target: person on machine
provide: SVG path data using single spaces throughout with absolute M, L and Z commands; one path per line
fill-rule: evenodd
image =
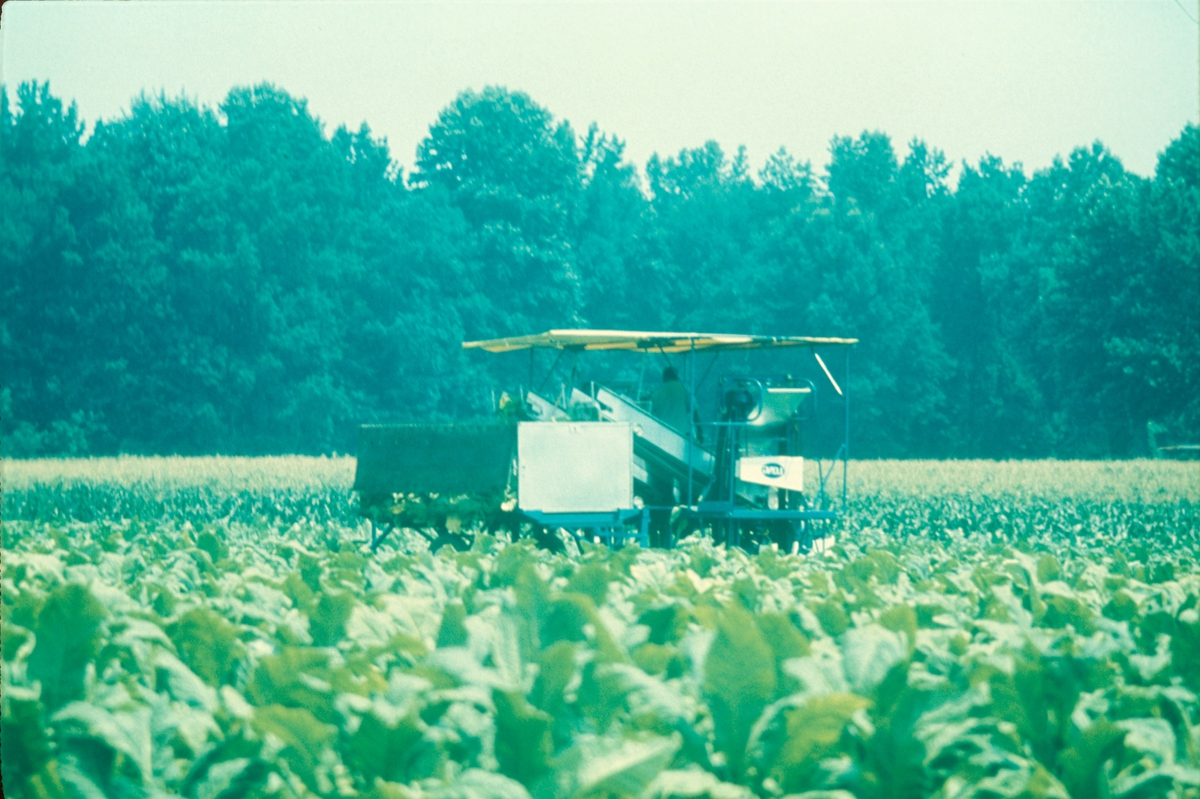
M 651 397 L 651 413 L 685 437 L 689 435 L 689 398 L 687 390 L 680 381 L 676 369 L 668 365 L 662 372 L 662 384 Z
M 689 422 L 689 395 L 685 386 L 680 382 L 677 370 L 668 365 L 662 372 L 662 383 L 652 396 L 650 402 L 650 413 L 686 438 L 692 433 L 693 429 Z M 655 470 L 650 471 L 650 496 L 646 498 L 652 507 L 650 529 L 652 545 L 669 547 L 671 539 L 669 527 L 670 508 L 679 502 L 674 477 Z

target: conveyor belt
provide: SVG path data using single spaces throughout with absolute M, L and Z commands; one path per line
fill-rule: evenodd
M 594 400 L 599 407 L 601 418 L 608 421 L 630 422 L 633 426 L 635 455 L 644 459 L 648 470 L 664 472 L 683 481 L 687 480 L 689 456 L 692 465 L 693 479 L 699 488 L 707 483 L 715 469 L 715 459 L 712 453 L 695 443 L 689 447 L 685 437 L 625 397 L 597 385 Z M 576 389 L 573 395 L 574 401 L 592 401 L 593 398 Z
M 555 404 L 530 390 L 526 396 L 526 402 L 538 421 L 563 421 L 571 419 L 569 414 L 559 408 Z

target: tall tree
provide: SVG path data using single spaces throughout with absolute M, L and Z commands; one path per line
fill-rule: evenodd
M 927 305 L 930 275 L 926 262 L 932 257 L 931 237 L 913 233 L 912 227 L 936 223 L 937 201 L 943 194 L 944 169 L 939 155 L 915 143 L 902 168 L 885 134 L 864 132 L 858 139 L 834 138 L 825 194 L 813 212 L 795 218 L 790 234 L 798 255 L 792 278 L 800 301 L 794 313 L 813 329 L 857 336 L 861 341 L 854 358 L 853 386 L 859 455 L 933 454 L 944 421 L 946 373 L 949 363 Z
M 1045 362 L 1027 345 L 1041 333 L 1036 301 L 1036 286 L 1029 284 L 1026 271 L 1011 268 L 1010 254 L 1026 223 L 1025 176 L 1019 164 L 1007 165 L 995 156 L 984 156 L 976 167 L 964 164 L 953 201 L 945 210 L 940 251 L 934 276 L 931 311 L 954 366 L 947 380 L 947 428 L 943 446 L 966 457 L 1007 457 L 1045 453 L 1049 444 L 1040 379 Z
M 1151 269 L 1147 258 L 1152 249 L 1142 220 L 1148 188 L 1146 180 L 1125 171 L 1120 161 L 1098 142 L 1089 148 L 1077 148 L 1069 157 L 1036 174 L 1027 189 L 1030 223 L 1010 262 L 1023 277 L 1030 303 L 1039 315 L 1039 334 L 1028 343 L 1029 357 L 1044 364 L 1042 386 L 1050 415 L 1062 421 L 1052 429 L 1053 443 L 1061 453 L 1088 457 L 1144 453 L 1147 412 L 1140 387 L 1119 361 L 1126 341 L 1141 340 L 1145 280 Z
M 755 189 L 744 147 L 731 160 L 714 140 L 698 148 L 681 150 L 677 156 L 662 159 L 653 155 L 646 167 L 657 238 L 665 265 L 660 271 L 662 281 L 655 292 L 672 314 L 663 320 L 676 328 L 703 329 L 736 329 L 757 328 L 764 320 L 752 310 L 755 292 L 745 281 L 753 279 L 753 237 L 765 222 L 756 214 Z
M 303 101 L 270 84 L 234 89 L 217 110 L 162 96 L 136 98 L 125 115 L 99 124 L 85 144 L 80 119 L 40 83 L 0 96 L 0 431 L 8 454 L 329 452 L 350 450 L 360 421 L 460 418 L 489 411 L 491 390 L 507 387 L 511 363 L 465 356 L 460 341 L 571 324 L 853 335 L 863 341 L 853 359 L 855 455 L 1090 456 L 1145 454 L 1147 424 L 1165 425 L 1174 439 L 1194 436 L 1200 420 L 1200 135 L 1191 124 L 1162 153 L 1153 180 L 1133 176 L 1101 145 L 1080 149 L 1031 177 L 991 155 L 964 169 L 952 191 L 942 153 L 914 139 L 901 159 L 884 133 L 834 138 L 825 175 L 781 150 L 753 177 L 743 150 L 731 156 L 714 143 L 648 161 L 644 186 L 616 138 L 592 126 L 582 138 L 526 95 L 494 87 L 458 95 L 433 124 L 408 183 L 368 126 L 327 132 Z M 617 379 L 628 361 L 589 364 Z M 761 368 L 740 357 L 723 359 L 722 369 Z
M 91 331 L 80 313 L 86 311 L 78 296 L 88 277 L 78 247 L 77 219 L 71 217 L 69 197 L 80 184 L 84 156 L 81 140 L 84 130 L 73 105 L 66 107 L 50 93 L 49 83 L 25 83 L 16 88 L 17 109 L 10 108 L 7 91 L 0 92 L 0 265 L 0 293 L 4 310 L 0 326 L 0 370 L 3 374 L 4 400 L 11 412 L 3 421 L 4 437 L 11 452 L 38 451 L 44 447 L 79 455 L 91 450 L 90 436 L 100 423 L 81 403 L 71 386 L 77 349 Z
M 475 233 L 472 285 L 487 302 L 478 304 L 479 315 L 467 321 L 469 335 L 485 336 L 509 334 L 579 322 L 582 305 L 581 283 L 571 239 L 582 179 L 574 131 L 524 94 L 489 85 L 482 92 L 464 91 L 440 115 L 419 147 L 411 184 L 419 189 L 443 191 L 462 212 Z
M 1200 438 L 1200 313 L 1200 128 L 1190 123 L 1160 155 L 1150 192 L 1146 220 L 1152 248 L 1151 263 L 1138 313 L 1147 329 L 1136 346 L 1110 344 L 1110 353 L 1117 358 L 1123 372 L 1132 372 L 1145 384 L 1150 401 L 1145 409 L 1153 421 L 1164 425 L 1175 441 Z
M 580 155 L 583 172 L 583 185 L 577 209 L 573 246 L 576 251 L 584 303 L 583 316 L 593 326 L 611 328 L 658 329 L 666 326 L 670 311 L 662 301 L 666 286 L 661 275 L 663 265 L 653 243 L 654 223 L 635 167 L 624 159 L 624 143 L 614 136 L 602 134 L 593 123 L 583 140 Z

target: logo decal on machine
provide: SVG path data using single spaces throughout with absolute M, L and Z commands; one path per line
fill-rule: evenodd
M 767 462 L 761 468 L 762 474 L 769 478 L 779 478 L 784 476 L 786 472 L 785 468 L 782 464 L 775 462 Z

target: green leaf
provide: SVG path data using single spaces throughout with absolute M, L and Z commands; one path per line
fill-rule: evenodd
M 994 775 L 979 779 L 965 795 L 982 799 L 998 796 L 1013 799 L 1076 799 L 1069 795 L 1066 788 L 1040 763 L 1021 762 L 1019 768 L 1004 768 Z
M 751 614 L 737 605 L 731 605 L 723 611 L 718 620 L 718 629 L 704 663 L 704 694 L 712 713 L 717 748 L 726 754 L 733 774 L 740 777 L 747 742 L 752 728 L 765 708 L 776 697 L 777 675 L 774 653 Z
M 644 611 L 638 619 L 638 623 L 646 625 L 650 628 L 649 642 L 653 644 L 662 645 L 679 642 L 687 632 L 690 618 L 687 609 L 684 605 L 677 603 L 653 608 Z
M 430 799 L 530 799 L 530 794 L 521 784 L 503 775 L 476 768 L 465 769 L 452 783 L 432 789 L 426 796 Z
M 551 729 L 553 725 L 553 717 L 529 704 L 519 692 L 494 690 L 492 694 L 496 709 L 495 720 L 496 727 L 495 754 L 503 773 L 528 786 L 536 779 L 549 770 L 552 751 Z
M 320 560 L 309 553 L 301 553 L 298 559 L 298 570 L 303 582 L 314 595 L 321 591 L 321 579 L 323 568 Z
M 816 604 L 812 608 L 814 614 L 827 634 L 833 637 L 837 637 L 849 629 L 851 623 L 850 618 L 846 612 L 841 601 L 836 598 L 831 598 L 823 602 Z
M 841 652 L 831 645 L 827 639 L 817 642 L 812 655 L 788 660 L 782 664 L 783 671 L 802 685 L 806 695 L 818 695 L 849 692 L 850 688 L 845 677 Z
M 1062 781 L 1073 799 L 1100 799 L 1105 796 L 1103 769 L 1104 762 L 1121 753 L 1121 742 L 1125 737 L 1126 731 L 1105 719 L 1099 719 L 1083 730 L 1077 743 L 1059 753 L 1058 762 Z
M 868 695 L 874 687 L 880 683 L 894 665 L 906 659 L 909 645 L 902 635 L 875 624 L 848 630 L 842 638 L 843 662 L 846 677 L 852 689 L 860 695 Z
M 1155 655 L 1143 655 L 1139 653 L 1129 654 L 1128 659 L 1142 682 L 1147 683 L 1151 682 L 1172 664 L 1172 637 L 1161 633 L 1158 637 Z
M 109 799 L 93 777 L 80 768 L 75 758 L 66 758 L 58 764 L 57 772 L 63 786 L 69 788 L 63 793 L 73 799 L 80 797 L 84 799 Z
M 789 616 L 779 613 L 765 612 L 756 615 L 755 620 L 773 651 L 777 667 L 780 667 L 785 660 L 809 655 L 811 651 L 810 641 L 800 630 Z
M 168 652 L 161 650 L 154 655 L 153 665 L 159 673 L 158 681 L 161 690 L 164 686 L 175 699 L 193 706 L 202 708 L 211 713 L 218 707 L 218 698 L 217 691 L 202 680 L 180 660 Z
M 677 738 L 653 738 L 623 740 L 611 738 L 598 738 L 582 735 L 577 737 L 576 743 L 557 760 L 553 777 L 557 788 L 555 795 L 577 799 L 617 796 L 640 796 L 657 775 L 669 764 L 679 746 Z
M 637 667 L 625 664 L 607 664 L 599 668 L 607 676 L 615 678 L 619 693 L 623 696 L 633 722 L 639 726 L 664 734 L 692 723 L 694 714 L 692 704 L 680 691 L 678 682 L 664 680 L 647 674 Z
M 597 612 L 596 607 L 590 598 L 582 594 L 561 594 L 549 602 L 549 611 L 546 615 L 541 630 L 542 641 L 546 645 L 561 641 L 582 642 L 593 639 L 598 661 L 607 662 L 624 660 L 625 656 Z
M 580 679 L 574 703 L 588 721 L 591 728 L 607 733 L 626 710 L 625 693 L 627 686 L 619 674 L 593 661 L 584 664 L 580 670 Z
M 646 799 L 754 799 L 754 795 L 748 787 L 721 781 L 710 772 L 693 769 L 685 770 L 664 770 L 658 774 L 642 796 Z
M 1038 561 L 1036 569 L 1038 581 L 1043 584 L 1060 578 L 1062 571 L 1060 564 L 1054 556 L 1048 553 L 1042 555 Z
M 195 787 L 195 799 L 241 799 L 264 782 L 270 771 L 268 764 L 257 758 L 238 757 L 214 763 L 207 771 L 204 778 Z
M 346 592 L 323 592 L 319 597 L 315 605 L 309 612 L 310 632 L 315 646 L 334 646 L 345 636 L 345 626 L 357 604 L 353 594 Z
M 678 677 L 684 672 L 684 664 L 681 655 L 675 647 L 658 645 L 653 643 L 645 643 L 635 649 L 631 654 L 635 664 L 642 670 L 648 674 L 663 675 L 667 677 Z
M 769 764 L 769 771 L 785 790 L 803 789 L 818 770 L 821 759 L 834 753 L 844 731 L 856 712 L 869 706 L 869 701 L 860 696 L 843 693 L 812 697 L 797 707 L 785 711 L 786 738 Z
M 916 611 L 908 605 L 897 604 L 890 607 L 880 614 L 877 622 L 883 627 L 894 632 L 906 634 L 910 643 L 915 643 L 918 629 L 918 621 Z
M 1175 633 L 1171 637 L 1171 652 L 1172 662 L 1176 664 L 1175 671 L 1183 680 L 1184 684 L 1194 692 L 1200 691 L 1200 668 L 1183 668 L 1182 664 L 1193 664 L 1200 663 L 1200 615 L 1195 607 L 1180 612 Z
M 77 701 L 70 703 L 54 714 L 51 720 L 59 736 L 64 737 L 84 736 L 96 739 L 115 751 L 126 755 L 137 768 L 144 782 L 152 778 L 151 709 L 142 705 L 131 711 L 111 711 L 97 705 Z
M 38 616 L 35 647 L 29 658 L 28 669 L 29 678 L 42 683 L 42 702 L 50 712 L 83 695 L 86 665 L 97 655 L 101 624 L 107 614 L 106 610 L 86 586 L 72 583 L 56 587 L 48 597 Z
M 436 647 L 465 646 L 468 641 L 468 635 L 463 623 L 467 616 L 464 604 L 460 601 L 453 601 L 447 603 L 444 609 L 436 643 Z
M 310 648 L 288 647 L 278 654 L 262 658 L 258 663 L 248 687 L 248 693 L 255 705 L 277 704 L 293 708 L 303 708 L 315 714 L 322 721 L 331 722 L 335 719 L 334 700 L 334 687 L 328 667 L 329 657 L 324 652 Z
M 3 635 L 0 641 L 0 646 L 3 661 L 10 663 L 15 660 L 22 646 L 33 637 L 31 631 L 14 623 L 8 622 L 7 613 L 9 606 L 5 603 L 4 608 L 6 616 L 3 623 Z
M 266 707 L 256 708 L 252 722 L 254 729 L 261 735 L 274 737 L 280 744 L 278 756 L 285 760 L 292 771 L 303 780 L 310 790 L 319 792 L 316 770 L 324 751 L 333 741 L 337 733 L 336 727 L 321 723 L 309 710 L 271 705 Z
M 1095 613 L 1062 582 L 1052 582 L 1043 587 L 1044 599 L 1046 606 L 1045 613 L 1040 622 L 1042 626 L 1061 629 L 1069 624 L 1082 635 L 1090 635 L 1096 630 Z
M 350 736 L 347 750 L 347 764 L 361 775 L 366 784 L 371 784 L 378 778 L 390 781 L 407 781 L 410 762 L 418 751 L 417 747 L 423 735 L 424 726 L 414 706 L 405 710 L 389 705 L 381 700 L 376 700 L 367 713 L 362 716 L 357 730 Z
M 2 614 L 4 614 L 4 629 L 13 624 L 31 630 L 37 626 L 37 616 L 46 604 L 46 595 L 36 590 L 25 589 L 15 596 L 6 593 Z M 11 656 L 5 655 L 5 660 L 12 660 Z M 7 643 L 4 650 L 7 651 Z
M 26 696 L 15 695 L 14 690 L 5 685 L 4 695 L 0 700 L 3 704 L 3 720 L 0 726 L 0 752 L 2 750 L 3 786 L 22 785 L 28 780 L 37 778 L 37 774 L 53 763 L 51 759 L 51 746 L 45 721 L 42 702 L 38 702 L 33 691 L 26 691 Z M 47 775 L 42 779 L 58 779 Z
M 228 556 L 228 547 L 225 542 L 212 532 L 207 530 L 199 535 L 196 540 L 196 547 L 207 553 L 214 564 Z
M 151 726 L 157 741 L 162 738 L 170 740 L 173 751 L 179 755 L 189 751 L 194 756 L 209 749 L 211 741 L 222 737 L 222 730 L 211 712 L 176 701 L 169 701 L 161 695 L 151 698 Z
M 1060 660 L 1030 656 L 1017 658 L 1011 674 L 996 672 L 988 680 L 992 696 L 991 712 L 996 717 L 1014 724 L 1019 735 L 1027 741 L 1039 762 L 1052 764 L 1063 745 L 1063 737 L 1070 723 L 1071 713 L 1077 705 L 1086 675 Z
M 554 716 L 560 716 L 564 710 L 565 700 L 564 694 L 576 672 L 575 657 L 578 645 L 567 640 L 550 645 L 538 655 L 538 675 L 529 696 L 530 701 L 539 708 Z
M 215 687 L 231 682 L 234 675 L 234 669 L 244 655 L 243 645 L 237 636 L 237 629 L 219 614 L 207 607 L 197 607 L 187 612 L 167 630 L 182 661 L 208 684 Z
M 604 604 L 607 598 L 608 586 L 612 576 L 607 566 L 600 562 L 592 561 L 581 566 L 568 581 L 564 591 L 569 592 L 580 593 L 589 597 L 598 606 Z
M 1105 617 L 1118 621 L 1127 621 L 1132 619 L 1137 615 L 1138 607 L 1137 601 L 1125 590 L 1118 590 L 1113 594 L 1111 599 L 1101 611 Z
M 1125 732 L 1124 744 L 1127 749 L 1152 756 L 1160 763 L 1174 763 L 1176 751 L 1176 735 L 1170 723 L 1163 718 L 1134 718 L 1115 722 L 1115 726 Z

